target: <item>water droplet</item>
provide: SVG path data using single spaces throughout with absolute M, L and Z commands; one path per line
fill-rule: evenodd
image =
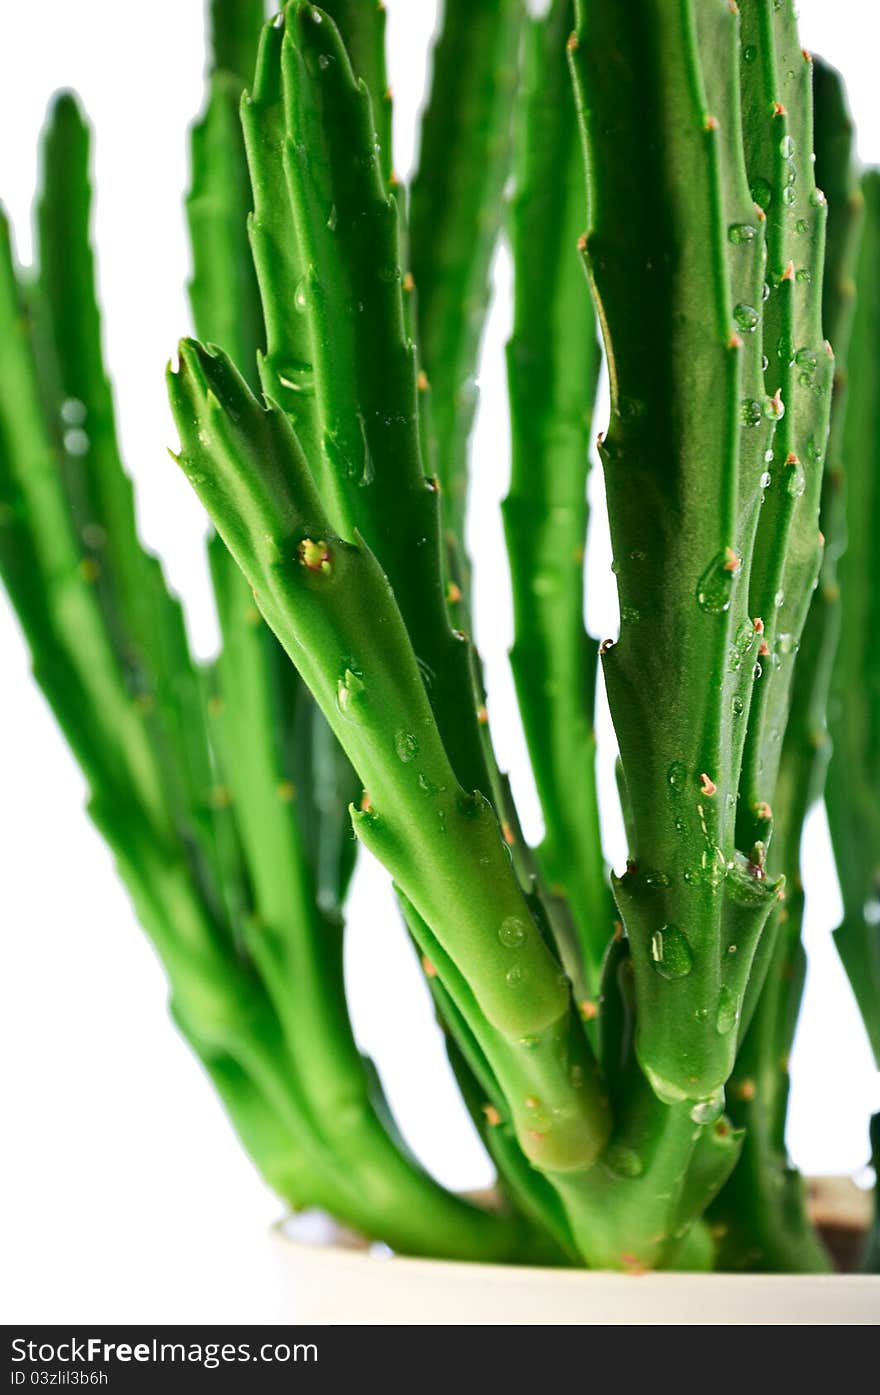
M 722 1088 L 713 1096 L 697 1102 L 691 1109 L 690 1114 L 692 1121 L 701 1125 L 714 1123 L 723 1113 L 725 1101 L 724 1092 Z
M 789 365 L 794 362 L 795 352 L 791 338 L 787 335 L 781 335 L 777 341 L 776 348 L 776 355 L 779 361 L 784 364 Z
M 759 482 L 762 490 L 766 490 L 770 485 L 773 480 L 769 471 L 764 471 L 761 476 Z
M 63 441 L 64 447 L 68 454 L 77 457 L 82 457 L 88 453 L 90 446 L 90 442 L 88 434 L 80 428 L 72 428 L 64 432 Z
M 667 773 L 667 780 L 670 787 L 675 793 L 682 793 L 685 789 L 687 777 L 687 769 L 684 763 L 680 761 L 675 761 L 670 764 Z
M 775 593 L 774 600 L 774 604 L 777 609 L 783 606 L 785 598 L 784 591 L 780 589 Z
M 765 281 L 762 286 L 762 301 L 765 302 L 769 299 L 770 295 L 770 288 L 769 284 Z
M 708 1020 L 709 1014 L 708 1008 L 704 1006 L 696 1009 L 694 1016 L 699 1021 L 704 1021 Z
M 641 614 L 639 610 L 633 607 L 623 606 L 620 612 L 620 619 L 622 624 L 634 624 L 641 620 Z
M 814 439 L 811 438 L 806 447 L 806 454 L 807 458 L 811 463 L 820 464 L 823 458 L 823 452 Z
M 417 739 L 413 734 L 404 730 L 399 730 L 395 733 L 394 744 L 396 755 L 403 763 L 408 763 L 418 754 L 419 746 Z
M 745 620 L 740 623 L 737 629 L 734 641 L 738 651 L 742 654 L 748 653 L 753 646 L 757 637 L 753 623 L 749 620 Z
M 757 235 L 757 231 L 755 227 L 749 224 L 741 223 L 734 223 L 729 226 L 728 231 L 728 240 L 735 245 L 751 242 Z
M 423 773 L 419 773 L 417 780 L 418 785 L 422 792 L 432 797 L 437 795 L 440 792 L 438 787 L 431 782 Z
M 522 968 L 518 965 L 513 965 L 507 971 L 505 977 L 507 985 L 512 988 L 518 988 L 522 979 Z
M 776 646 L 779 653 L 786 656 L 795 651 L 798 647 L 794 636 L 789 633 L 782 633 L 777 637 Z
M 795 278 L 798 283 L 805 284 L 811 283 L 812 279 L 812 272 L 807 268 L 803 267 L 798 269 L 795 274 Z
M 753 183 L 751 187 L 751 194 L 753 201 L 766 211 L 770 206 L 772 199 L 772 187 L 769 181 L 759 177 Z
M 783 189 L 782 196 L 783 203 L 788 207 L 793 206 L 796 201 L 797 195 L 793 182 L 787 184 Z
M 322 71 L 326 71 L 329 67 L 332 61 L 331 56 L 323 53 L 318 55 L 318 66 Z
M 667 873 L 654 869 L 647 869 L 644 874 L 644 882 L 646 886 L 651 889 L 664 888 L 670 886 L 672 879 Z
M 783 158 L 787 160 L 791 159 L 795 152 L 795 143 L 793 139 L 790 135 L 786 135 L 780 142 L 779 150 Z
M 676 926 L 669 924 L 652 935 L 650 948 L 653 965 L 657 973 L 666 979 L 672 980 L 686 977 L 693 969 L 693 954 L 686 935 Z
M 766 354 L 762 354 L 761 363 L 762 371 L 766 372 L 769 366 L 769 359 Z
M 745 333 L 751 333 L 755 331 L 759 323 L 760 317 L 758 312 L 751 305 L 741 302 L 734 307 L 733 317 L 738 329 Z
M 630 1178 L 637 1178 L 643 1173 L 644 1165 L 638 1153 L 630 1147 L 620 1144 L 613 1144 L 606 1149 L 604 1160 L 608 1168 L 620 1176 Z
M 76 398 L 66 398 L 62 404 L 60 410 L 61 419 L 66 425 L 74 427 L 83 425 L 87 417 L 87 408 L 81 400 Z
M 742 53 L 742 58 L 745 63 L 750 63 L 754 62 L 757 55 L 757 48 L 753 45 L 748 45 L 743 48 Z
M 795 229 L 797 233 L 803 235 L 808 231 L 808 224 L 806 220 L 801 218 L 796 221 Z
M 764 414 L 769 420 L 778 421 L 782 419 L 785 413 L 785 406 L 780 396 L 778 394 L 772 397 L 767 397 L 764 402 Z
M 327 217 L 326 224 L 327 229 L 332 232 L 337 229 L 338 221 L 338 215 L 336 205 L 332 204 Z
M 806 477 L 803 467 L 799 461 L 795 461 L 788 467 L 786 481 L 786 488 L 790 497 L 794 499 L 802 497 L 806 488 Z
M 743 715 L 744 709 L 744 703 L 741 697 L 735 695 L 732 700 L 731 706 L 734 717 L 739 717 Z
M 294 295 L 294 304 L 297 311 L 301 313 L 305 313 L 307 309 L 306 290 L 306 277 L 302 277 L 299 281 L 296 287 Z
M 752 427 L 756 426 L 761 422 L 763 415 L 763 408 L 761 402 L 755 399 L 742 399 L 740 413 L 741 419 L 746 426 Z
M 512 916 L 506 918 L 502 923 L 498 932 L 498 936 L 501 943 L 508 948 L 518 948 L 525 942 L 528 932 L 527 927 L 521 919 Z
M 703 611 L 709 614 L 722 614 L 729 608 L 734 580 L 741 567 L 741 557 L 730 549 L 726 549 L 714 557 L 699 579 L 696 590 L 697 603 Z
M 312 396 L 315 392 L 315 381 L 313 368 L 310 363 L 302 362 L 290 362 L 277 367 L 276 371 L 280 384 L 291 391 L 306 396 Z
M 529 1035 L 522 1037 L 519 1041 L 520 1045 L 527 1049 L 534 1049 L 539 1043 L 539 1037 L 536 1035 Z
M 338 682 L 336 698 L 338 710 L 346 720 L 356 723 L 363 722 L 365 713 L 366 686 L 362 677 L 349 667 Z
M 727 1035 L 737 1023 L 739 1018 L 739 1003 L 737 998 L 726 985 L 720 988 L 716 1018 L 716 1029 L 719 1035 Z
M 799 366 L 809 371 L 813 371 L 816 369 L 818 362 L 817 356 L 807 347 L 801 347 L 795 354 L 795 363 Z
M 402 275 L 401 268 L 397 265 L 385 265 L 380 267 L 377 274 L 380 281 L 386 284 L 392 284 L 401 279 Z
M 760 662 L 756 662 L 753 669 L 753 677 L 756 681 L 761 678 L 763 671 L 762 666 Z
M 817 188 L 810 194 L 810 202 L 813 207 L 824 207 L 827 202 L 825 194 L 822 190 Z

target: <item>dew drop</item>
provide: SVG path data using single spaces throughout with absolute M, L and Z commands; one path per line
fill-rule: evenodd
M 797 461 L 791 464 L 788 470 L 786 482 L 787 492 L 791 498 L 797 499 L 803 496 L 806 488 L 806 476 L 801 462 Z
M 518 965 L 514 965 L 508 969 L 505 976 L 506 982 L 508 986 L 515 989 L 519 987 L 522 979 L 522 968 Z
M 678 927 L 668 924 L 652 935 L 650 948 L 653 965 L 657 973 L 665 979 L 672 980 L 686 977 L 693 969 L 693 954 L 686 936 Z
M 88 453 L 90 446 L 90 442 L 88 434 L 78 426 L 64 432 L 63 441 L 64 447 L 68 454 L 77 457 L 82 457 Z
M 787 160 L 791 159 L 795 152 L 795 143 L 793 139 L 790 135 L 786 135 L 781 141 L 779 147 L 781 156 Z
M 622 1177 L 633 1178 L 639 1177 L 643 1173 L 644 1165 L 640 1156 L 634 1149 L 621 1144 L 613 1144 L 606 1151 L 604 1160 L 609 1169 Z
M 723 1113 L 725 1101 L 723 1088 L 709 1098 L 699 1101 L 691 1108 L 690 1115 L 692 1121 L 698 1124 L 710 1124 L 716 1121 Z
M 757 235 L 757 231 L 755 227 L 749 224 L 741 223 L 734 223 L 729 226 L 728 231 L 728 240 L 733 244 L 737 245 L 753 241 Z
M 812 280 L 812 273 L 807 267 L 797 268 L 795 275 L 796 282 L 803 284 L 809 284 Z
M 743 48 L 742 53 L 742 58 L 745 63 L 750 63 L 754 62 L 757 56 L 757 48 L 753 45 L 748 45 Z
M 753 183 L 751 187 L 751 194 L 753 201 L 766 211 L 769 207 L 772 200 L 772 187 L 768 180 L 759 177 Z
M 739 1004 L 736 996 L 726 985 L 720 988 L 715 1024 L 717 1032 L 721 1035 L 726 1035 L 733 1029 L 739 1018 Z
M 301 313 L 305 313 L 307 309 L 306 290 L 306 278 L 302 277 L 299 281 L 296 287 L 294 295 L 294 304 L 297 311 Z
M 729 608 L 734 580 L 741 567 L 741 557 L 727 548 L 716 555 L 704 571 L 697 584 L 696 593 L 697 603 L 703 611 L 709 614 L 722 614 Z
M 740 410 L 741 420 L 746 426 L 753 427 L 757 426 L 761 422 L 763 415 L 763 408 L 761 402 L 755 399 L 743 399 Z
M 521 919 L 512 916 L 506 918 L 502 923 L 498 932 L 498 938 L 505 947 L 512 948 L 518 948 L 525 942 L 528 932 L 527 928 Z
M 741 302 L 734 307 L 733 317 L 738 329 L 745 333 L 751 333 L 755 331 L 759 323 L 760 317 L 757 311 L 751 305 Z
M 766 398 L 764 404 L 764 414 L 769 420 L 778 421 L 782 419 L 785 413 L 785 406 L 781 398 L 778 395 Z
M 770 485 L 773 480 L 769 471 L 764 471 L 761 476 L 759 482 L 762 490 L 766 490 Z
M 346 720 L 356 723 L 362 722 L 364 718 L 364 710 L 366 694 L 366 686 L 362 677 L 351 669 L 347 668 L 337 684 L 336 702 L 339 711 Z
M 417 739 L 413 734 L 404 730 L 399 730 L 395 733 L 394 744 L 396 755 L 403 763 L 409 763 L 418 753 L 419 747 Z
M 670 764 L 667 773 L 667 781 L 671 789 L 676 793 L 682 793 L 685 789 L 687 777 L 687 769 L 684 763 L 680 761 L 675 761 Z
M 735 695 L 732 700 L 731 706 L 734 717 L 739 717 L 743 715 L 744 709 L 744 703 L 741 697 Z
M 338 215 L 335 203 L 330 208 L 326 221 L 326 226 L 328 230 L 332 232 L 336 230 L 338 225 Z
M 87 417 L 87 408 L 81 400 L 76 398 L 68 398 L 61 404 L 60 413 L 62 420 L 66 425 L 74 427 L 83 425 Z
M 313 368 L 310 363 L 302 362 L 291 362 L 280 366 L 276 370 L 280 384 L 291 391 L 306 396 L 312 396 L 315 392 L 315 381 Z

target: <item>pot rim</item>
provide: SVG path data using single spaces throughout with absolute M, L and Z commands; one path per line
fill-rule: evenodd
M 483 1279 L 495 1285 L 590 1289 L 613 1286 L 638 1285 L 642 1292 L 651 1286 L 671 1290 L 708 1284 L 715 1290 L 753 1288 L 777 1289 L 783 1285 L 802 1289 L 832 1288 L 839 1295 L 844 1288 L 854 1292 L 876 1292 L 880 1299 L 880 1275 L 827 1273 L 823 1274 L 691 1272 L 663 1271 L 626 1272 L 465 1261 L 394 1254 L 385 1247 L 367 1244 L 319 1212 L 308 1212 L 283 1218 L 272 1226 L 273 1239 L 306 1264 L 364 1273 L 385 1268 L 399 1278 L 408 1276 L 415 1280 L 430 1277 Z M 294 1226 L 313 1233 L 309 1239 L 290 1232 Z

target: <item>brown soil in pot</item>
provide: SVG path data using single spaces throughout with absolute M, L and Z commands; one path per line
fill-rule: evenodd
M 857 1186 L 850 1178 L 837 1176 L 806 1179 L 807 1207 L 810 1218 L 818 1231 L 838 1271 L 842 1273 L 852 1273 L 858 1270 L 867 1232 L 872 1222 L 873 1206 L 871 1193 Z

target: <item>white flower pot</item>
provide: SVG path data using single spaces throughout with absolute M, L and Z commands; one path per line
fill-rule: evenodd
M 277 1227 L 278 1273 L 289 1294 L 288 1308 L 293 1322 L 321 1324 L 540 1325 L 847 1325 L 880 1323 L 880 1277 L 848 1274 L 825 1275 L 623 1274 L 462 1263 L 393 1256 L 382 1246 L 367 1247 L 323 1217 L 311 1213 Z

